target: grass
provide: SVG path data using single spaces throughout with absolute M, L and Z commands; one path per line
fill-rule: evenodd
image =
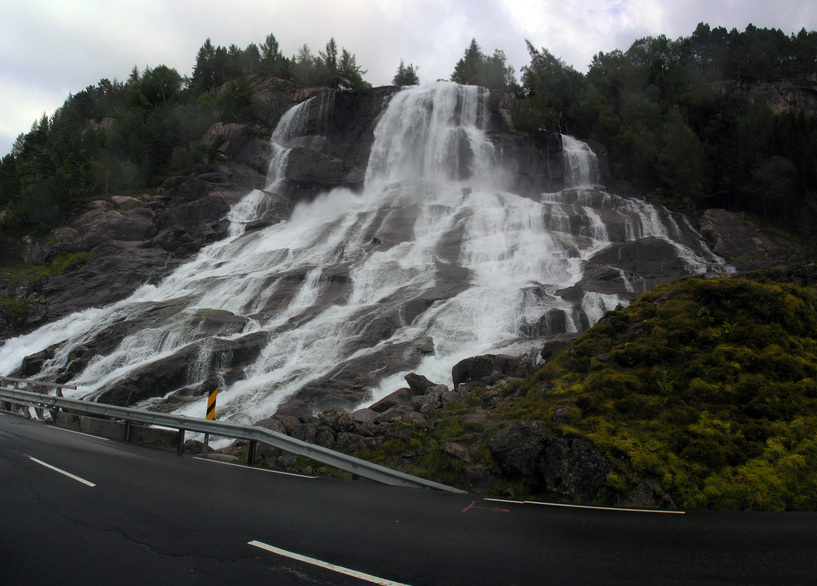
M 556 434 L 588 438 L 609 457 L 619 491 L 653 477 L 682 507 L 732 509 L 817 509 L 817 294 L 814 289 L 739 279 L 688 279 L 641 296 L 627 309 L 613 312 L 537 373 L 536 379 L 551 386 L 554 391 L 534 400 L 531 391 L 502 414 L 505 420 L 535 419 L 545 421 Z M 555 406 L 569 404 L 576 407 L 562 423 L 551 420 Z
M 71 270 L 81 269 L 86 266 L 89 259 L 99 253 L 99 246 L 88 252 L 63 253 L 56 256 L 50 263 L 43 265 L 35 265 L 17 264 L 0 267 L 0 274 L 3 278 L 8 279 L 8 288 L 12 289 L 23 282 L 35 282 L 40 279 L 63 274 Z M 0 296 L 0 304 L 6 325 L 12 332 L 25 327 L 33 303 L 27 299 L 15 299 L 10 296 Z
M 54 257 L 48 264 L 40 265 L 29 265 L 21 263 L 10 265 L 0 266 L 0 274 L 9 279 L 9 286 L 13 286 L 26 281 L 36 281 L 38 278 L 61 275 L 71 270 L 80 269 L 87 265 L 88 260 L 100 252 L 100 247 L 95 247 L 90 252 L 62 253 Z

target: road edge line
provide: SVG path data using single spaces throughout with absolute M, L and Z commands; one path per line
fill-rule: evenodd
M 642 509 L 632 508 L 610 507 L 587 505 L 583 505 L 564 503 L 557 503 L 533 501 L 519 501 L 503 499 L 489 498 L 483 500 L 498 502 L 520 504 L 531 504 L 536 505 L 569 508 L 623 512 L 653 513 L 662 514 L 686 514 L 687 511 L 659 509 Z

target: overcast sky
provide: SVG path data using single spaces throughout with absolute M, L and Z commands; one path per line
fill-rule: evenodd
M 70 93 L 76 93 L 104 78 L 126 80 L 134 65 L 138 67 L 165 65 L 191 76 L 197 51 L 209 36 L 214 45 L 245 47 L 252 42 L 260 45 L 269 33 L 274 33 L 284 54 L 291 57 L 306 42 L 316 55 L 330 38 L 356 55 L 358 65 L 367 71 L 364 78 L 375 86 L 389 84 L 401 60 L 418 65 L 421 82 L 449 77 L 473 37 L 487 55 L 501 48 L 516 71 L 529 62 L 525 44 L 526 38 L 585 73 L 594 53 L 628 48 L 636 38 L 664 34 L 673 39 L 691 34 L 699 21 L 742 31 L 749 22 L 760 28 L 779 28 L 785 33 L 817 29 L 817 2 L 811 0 L 511 0 L 0 0 L 0 157 L 9 152 L 16 137 L 44 114 L 52 115 Z

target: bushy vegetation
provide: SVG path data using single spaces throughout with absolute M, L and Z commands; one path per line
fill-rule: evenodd
M 615 176 L 630 181 L 638 190 L 660 196 L 671 205 L 688 209 L 718 207 L 749 212 L 773 222 L 798 229 L 814 254 L 817 248 L 817 117 L 798 109 L 775 112 L 777 104 L 769 103 L 761 92 L 750 101 L 741 93 L 750 92 L 760 83 L 786 81 L 813 94 L 817 85 L 817 32 L 804 30 L 789 36 L 777 29 L 762 29 L 749 25 L 744 32 L 700 24 L 691 36 L 672 41 L 664 36 L 640 38 L 627 50 L 596 54 L 585 76 L 544 49 L 538 50 L 529 44 L 530 64 L 523 68 L 514 117 L 516 128 L 531 135 L 560 131 L 606 145 Z
M 570 348 L 547 363 L 522 390 L 524 396 L 505 409 L 504 420 L 546 420 L 557 435 L 589 439 L 608 456 L 620 486 L 634 486 L 647 479 L 657 479 L 678 505 L 687 508 L 817 510 L 817 293 L 813 288 L 732 278 L 708 279 L 690 278 L 642 295 L 629 308 L 609 313 Z M 554 419 L 555 412 L 567 409 L 567 417 Z
M 269 35 L 260 47 L 253 43 L 246 48 L 213 46 L 209 38 L 199 50 L 191 78 L 163 65 L 139 71 L 135 66 L 126 82 L 104 79 L 69 97 L 53 116 L 36 120 L 28 133 L 19 135 L 11 153 L 0 159 L 0 228 L 6 241 L 27 234 L 42 236 L 74 214 L 84 210 L 89 201 L 115 193 L 136 193 L 159 186 L 166 177 L 185 174 L 206 165 L 212 154 L 197 141 L 214 122 L 238 122 L 273 127 L 290 103 L 284 93 L 279 104 L 255 103 L 251 83 L 265 75 L 282 79 L 291 89 L 318 85 L 339 89 L 362 89 L 369 86 L 354 54 L 330 40 L 323 51 L 314 56 L 306 44 L 291 58 L 283 56 L 273 35 Z M 14 247 L 4 241 L 1 263 L 14 262 Z
M 606 145 L 615 176 L 671 205 L 691 209 L 718 207 L 749 212 L 798 231 L 813 253 L 817 248 L 817 118 L 802 111 L 775 112 L 761 95 L 749 102 L 737 91 L 757 82 L 788 81 L 813 92 L 817 83 L 817 32 L 804 30 L 788 36 L 779 30 L 750 26 L 743 32 L 700 24 L 691 36 L 672 40 L 663 36 L 638 39 L 629 49 L 597 54 L 584 75 L 547 51 L 528 44 L 530 63 L 522 68 L 519 82 L 501 49 L 486 55 L 474 38 L 452 71 L 451 81 L 484 86 L 516 95 L 513 120 L 518 131 L 535 136 L 558 130 Z M 206 164 L 212 154 L 197 141 L 215 121 L 256 124 L 272 128 L 290 102 L 258 104 L 253 97 L 253 82 L 273 75 L 291 88 L 321 86 L 339 89 L 369 88 L 355 55 L 332 39 L 316 54 L 305 44 L 291 58 L 284 55 L 272 33 L 260 45 L 215 47 L 208 38 L 198 52 L 190 78 L 164 65 L 133 70 L 126 82 L 105 79 L 72 96 L 50 117 L 45 115 L 18 139 L 12 151 L 0 161 L 0 226 L 5 238 L 31 234 L 40 237 L 94 200 L 110 193 L 130 193 L 156 188 L 166 177 L 190 173 Z M 396 85 L 410 85 L 420 82 L 415 65 L 401 63 L 393 80 Z

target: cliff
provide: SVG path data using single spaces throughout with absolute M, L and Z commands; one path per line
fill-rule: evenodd
M 274 128 L 256 125 L 216 122 L 203 134 L 198 145 L 211 154 L 211 162 L 188 176 L 170 177 L 156 191 L 130 196 L 116 196 L 91 202 L 90 210 L 73 218 L 69 224 L 53 229 L 48 240 L 25 238 L 20 242 L 22 260 L 33 269 L 0 275 L 0 339 L 25 332 L 80 310 L 109 304 L 125 298 L 144 283 L 155 283 L 204 246 L 227 237 L 228 209 L 251 189 L 265 189 L 271 152 L 269 138 Z M 315 97 L 318 106 L 310 109 L 303 133 L 314 138 L 290 153 L 282 188 L 269 196 L 264 216 L 250 228 L 255 229 L 287 219 L 295 205 L 337 187 L 361 190 L 376 123 L 387 101 L 398 88 L 386 87 L 369 90 L 338 92 L 326 88 L 294 89 L 291 84 L 275 78 L 256 76 L 252 83 L 254 103 L 269 109 L 282 102 L 293 105 Z M 500 148 L 504 162 L 516 172 L 515 188 L 524 193 L 536 194 L 562 186 L 560 147 L 557 134 L 541 144 L 514 134 L 508 125 L 509 116 L 498 99 L 492 103 L 490 135 Z M 226 92 L 231 83 L 213 93 Z

